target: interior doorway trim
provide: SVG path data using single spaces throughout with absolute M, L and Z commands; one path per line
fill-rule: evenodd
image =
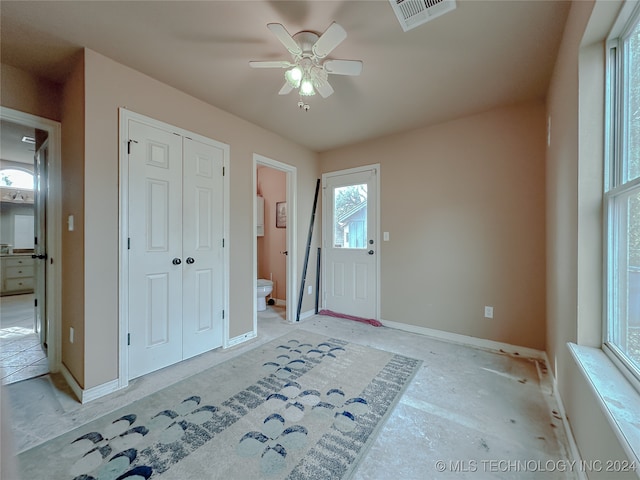
M 48 178 L 46 235 L 48 259 L 46 279 L 46 307 L 45 312 L 47 319 L 47 351 L 49 371 L 53 373 L 58 372 L 61 366 L 61 320 L 61 265 L 62 261 L 61 248 L 61 146 L 61 126 L 60 122 L 55 121 L 5 107 L 0 107 L 0 118 L 12 122 L 46 131 L 49 139 L 49 155 L 47 159 Z
M 280 162 L 258 154 L 253 154 L 253 193 L 255 197 L 257 190 L 257 166 L 266 166 L 286 173 L 286 195 L 287 209 L 286 248 L 288 253 L 286 273 L 287 277 L 286 286 L 286 320 L 291 323 L 295 322 L 295 312 L 299 295 L 296 290 L 297 280 L 297 235 L 297 167 Z M 256 222 L 257 216 L 256 203 L 254 200 L 253 205 L 253 289 L 255 293 L 257 286 L 257 233 Z M 257 296 L 253 294 L 253 332 L 257 334 Z
M 221 142 L 128 110 L 122 107 L 119 111 L 119 169 L 120 173 L 119 214 L 119 226 L 120 230 L 119 239 L 119 333 L 118 376 L 116 389 L 126 388 L 129 383 L 129 359 L 127 346 L 128 342 L 129 320 L 128 316 L 129 296 L 129 261 L 126 253 L 128 242 L 128 225 L 129 219 L 128 204 L 129 178 L 128 174 L 129 164 L 129 156 L 127 152 L 127 144 L 129 137 L 128 121 L 133 120 L 153 127 L 173 132 L 177 134 L 208 145 L 214 144 L 224 150 L 224 156 L 223 165 L 224 169 L 223 180 L 224 195 L 223 222 L 223 239 L 229 245 L 230 203 L 229 172 L 230 146 Z M 229 320 L 230 316 L 229 305 L 229 248 L 223 248 L 224 281 L 223 308 L 225 313 L 223 321 L 223 349 L 229 346 Z

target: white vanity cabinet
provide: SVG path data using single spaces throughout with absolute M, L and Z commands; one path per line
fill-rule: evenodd
M 1 274 L 2 278 L 0 294 L 5 295 L 24 293 L 32 293 L 34 290 L 34 261 L 29 253 L 28 255 L 9 255 L 0 257 L 1 265 Z

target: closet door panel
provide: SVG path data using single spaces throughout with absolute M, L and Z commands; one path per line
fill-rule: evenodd
M 186 260 L 183 270 L 184 287 L 183 292 L 183 321 L 184 359 L 194 356 L 222 345 L 223 333 L 223 293 L 224 268 L 222 251 L 223 231 L 223 172 L 224 152 L 216 147 L 185 138 L 184 143 L 183 176 L 183 254 Z
M 131 120 L 129 124 L 129 136 L 132 141 L 129 157 L 129 225 L 130 247 L 127 251 L 129 256 L 129 377 L 134 378 L 182 360 L 182 267 L 173 261 L 182 257 L 182 139 L 174 134 Z

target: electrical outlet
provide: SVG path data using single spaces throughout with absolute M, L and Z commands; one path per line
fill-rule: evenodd
M 313 287 L 312 286 L 308 286 L 308 294 L 311 295 L 313 291 Z
M 484 309 L 484 317 L 487 318 L 493 318 L 493 307 L 491 306 L 485 306 Z
M 70 343 L 74 343 L 74 328 L 72 327 L 70 327 L 69 334 L 69 339 Z

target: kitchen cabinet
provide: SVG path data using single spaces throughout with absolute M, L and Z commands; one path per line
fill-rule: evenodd
M 8 255 L 0 257 L 2 273 L 1 271 L 2 278 L 0 295 L 8 295 L 26 293 L 33 293 L 34 289 L 34 261 L 31 257 L 31 254 L 19 255 Z

